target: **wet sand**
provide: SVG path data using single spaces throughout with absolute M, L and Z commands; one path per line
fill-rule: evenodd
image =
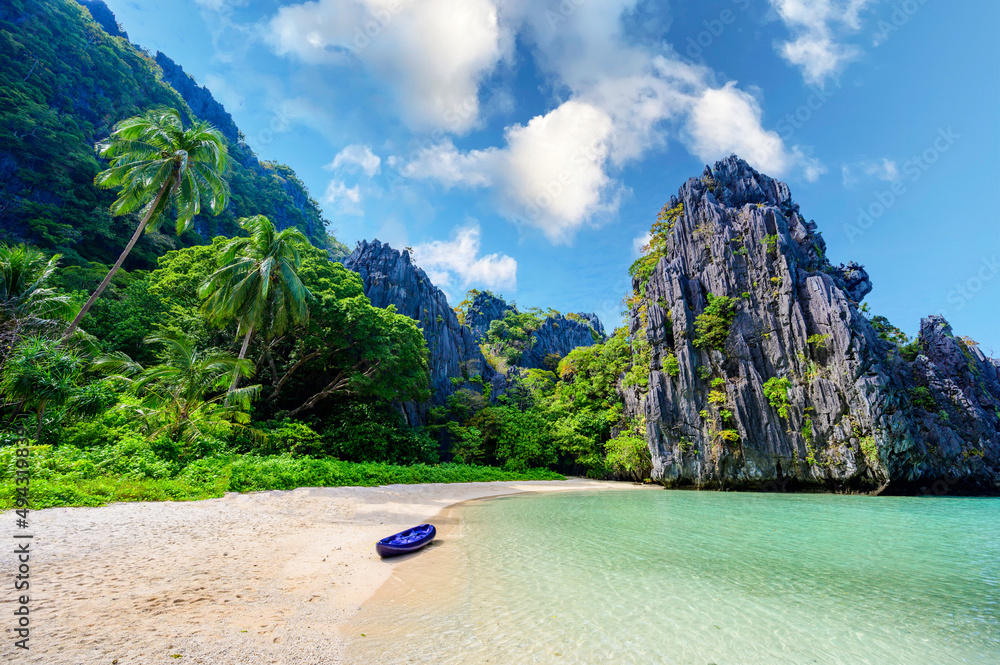
M 623 490 L 635 485 L 572 478 L 566 481 L 545 481 L 318 488 L 227 495 L 223 498 L 193 502 L 122 503 L 96 508 L 58 508 L 32 512 L 31 626 L 30 651 L 14 648 L 13 622 L 4 620 L 0 662 L 54 665 L 140 665 L 166 663 L 323 665 L 351 662 L 343 649 L 361 605 L 392 577 L 394 568 L 417 561 L 412 555 L 382 561 L 374 551 L 374 540 L 421 522 L 441 523 L 441 547 L 447 543 L 454 518 L 440 511 L 459 502 L 514 493 L 602 489 Z M 14 604 L 13 590 L 0 596 L 0 613 L 6 616 Z M 384 587 L 382 594 L 405 593 L 397 581 Z M 420 565 L 434 565 L 434 548 Z M 447 576 L 460 583 L 460 574 Z

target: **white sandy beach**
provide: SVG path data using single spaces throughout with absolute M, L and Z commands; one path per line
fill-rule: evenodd
M 223 498 L 194 502 L 122 503 L 96 508 L 58 508 L 32 512 L 31 647 L 28 652 L 13 647 L 12 621 L 3 620 L 4 642 L 0 650 L 1 662 L 55 665 L 139 665 L 164 663 L 325 665 L 342 662 L 343 626 L 390 576 L 396 562 L 380 560 L 373 548 L 374 540 L 433 518 L 443 509 L 458 502 L 512 493 L 633 488 L 630 484 L 574 479 L 565 481 L 545 481 L 318 488 L 227 495 Z M 13 590 L 0 598 L 5 608 L 13 607 Z M 9 570 L 13 556 L 6 555 L 3 567 Z

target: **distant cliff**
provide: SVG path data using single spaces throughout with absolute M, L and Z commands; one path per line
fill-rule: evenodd
M 493 380 L 495 373 L 484 359 L 472 330 L 460 323 L 442 291 L 432 283 L 423 270 L 413 265 L 408 252 L 400 252 L 381 242 L 361 242 L 344 263 L 345 267 L 359 274 L 364 284 L 364 290 L 374 306 L 384 308 L 394 306 L 399 313 L 416 320 L 423 331 L 428 347 L 428 360 L 433 404 L 442 406 L 457 387 L 451 378 L 468 378 L 479 374 L 487 384 Z M 410 424 L 416 425 L 426 421 L 427 405 L 406 403 L 403 408 Z
M 504 366 L 502 374 L 497 372 L 480 350 L 480 346 L 486 342 L 490 324 L 503 318 L 509 312 L 517 313 L 517 308 L 488 291 L 476 293 L 468 308 L 461 312 L 462 320 L 450 306 L 444 293 L 432 283 L 423 270 L 413 264 L 408 252 L 399 252 L 381 241 L 361 242 L 343 264 L 361 276 L 365 293 L 376 307 L 394 306 L 398 312 L 417 320 L 427 341 L 433 405 L 443 405 L 459 387 L 480 390 L 477 386 L 488 384 L 490 396 L 495 400 L 508 388 L 510 379 Z M 537 317 L 538 325 L 531 333 L 525 350 L 514 367 L 551 369 L 550 355 L 563 357 L 578 346 L 589 346 L 603 338 L 603 326 L 594 314 L 578 314 L 568 318 L 561 315 Z M 404 410 L 410 423 L 415 425 L 425 423 L 428 405 L 406 404 Z M 483 380 L 468 381 L 477 376 Z
M 986 358 L 973 343 L 957 337 L 941 317 L 924 318 L 918 340 L 902 346 L 890 340 L 859 311 L 859 301 L 873 288 L 864 269 L 853 263 L 834 267 L 826 258 L 824 242 L 814 223 L 803 218 L 786 185 L 759 173 L 734 156 L 686 182 L 664 210 L 649 255 L 635 264 L 629 324 L 635 357 L 649 364 L 648 384 L 623 388 L 627 416 L 644 419 L 656 479 L 669 486 L 762 489 L 821 488 L 839 490 L 906 492 L 1000 492 L 1000 382 L 997 360 Z
M 571 350 L 581 346 L 589 346 L 600 341 L 605 337 L 604 328 L 595 313 L 572 313 L 565 315 L 553 312 L 545 315 L 535 314 L 535 324 L 530 332 L 519 360 L 514 364 L 519 367 L 534 369 L 552 369 L 553 360 L 564 358 Z M 502 298 L 488 291 L 476 293 L 464 314 L 464 324 L 471 329 L 479 343 L 487 342 L 489 327 L 494 321 L 503 319 L 508 312 L 519 314 L 517 307 L 506 303 Z

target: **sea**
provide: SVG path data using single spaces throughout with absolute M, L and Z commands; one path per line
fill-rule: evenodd
M 478 664 L 658 663 L 684 665 L 897 665 L 1000 664 L 1000 498 L 900 497 L 648 490 L 644 491 L 591 491 L 520 494 L 456 505 L 438 516 L 440 537 L 430 548 L 386 564 L 394 566 L 392 579 L 360 610 L 349 629 L 345 662 Z

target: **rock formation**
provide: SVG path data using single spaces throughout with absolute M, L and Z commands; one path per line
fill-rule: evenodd
M 93 19 L 97 23 L 110 35 L 114 37 L 121 37 L 127 40 L 129 39 L 127 33 L 121 29 L 113 12 L 103 0 L 77 0 L 78 3 L 89 10 Z
M 516 365 L 523 368 L 551 369 L 546 360 L 553 356 L 564 357 L 575 348 L 594 344 L 605 337 L 604 328 L 596 314 L 590 313 L 573 313 L 565 315 L 555 313 L 543 318 L 538 329 L 532 332 L 524 353 Z M 464 315 L 464 324 L 472 330 L 477 342 L 485 341 L 491 323 L 504 317 L 508 311 L 518 312 L 517 308 L 491 292 L 485 291 L 476 294 Z
M 416 320 L 423 331 L 428 347 L 432 404 L 443 405 L 456 388 L 451 379 L 455 377 L 468 378 L 478 374 L 487 382 L 491 382 L 496 374 L 483 357 L 472 330 L 460 323 L 442 291 L 433 285 L 423 270 L 412 264 L 408 251 L 401 253 L 387 245 L 375 240 L 361 242 L 344 262 L 345 267 L 359 274 L 364 284 L 364 290 L 374 306 L 384 308 L 393 305 L 399 313 Z M 426 421 L 427 405 L 408 403 L 403 406 L 408 422 L 413 426 Z
M 231 115 L 227 112 L 223 105 L 216 100 L 209 89 L 198 84 L 183 68 L 162 52 L 157 51 L 155 58 L 156 62 L 163 71 L 163 80 L 176 90 L 185 101 L 197 117 L 212 124 L 234 145 L 241 143 L 243 138 Z
M 484 291 L 476 294 L 464 315 L 464 323 L 473 333 L 478 342 L 482 342 L 485 338 L 490 325 L 495 320 L 502 319 L 508 311 L 516 311 L 516 308 L 509 305 L 501 298 L 489 291 Z
M 627 416 L 644 418 L 656 479 L 668 486 L 762 489 L 822 488 L 849 491 L 932 492 L 953 491 L 1000 492 L 1000 384 L 997 361 L 986 358 L 973 343 L 956 337 L 941 317 L 925 318 L 916 344 L 902 347 L 883 339 L 859 309 L 859 301 L 872 289 L 866 271 L 855 263 L 834 267 L 825 256 L 825 244 L 813 221 L 805 221 L 785 184 L 759 173 L 733 155 L 686 182 L 665 209 L 662 250 L 651 272 L 635 272 L 629 322 L 636 358 L 649 364 L 648 386 L 623 387 Z M 695 325 L 710 303 L 709 296 L 732 298 L 718 303 Z M 721 329 L 722 341 L 712 345 L 706 331 Z

